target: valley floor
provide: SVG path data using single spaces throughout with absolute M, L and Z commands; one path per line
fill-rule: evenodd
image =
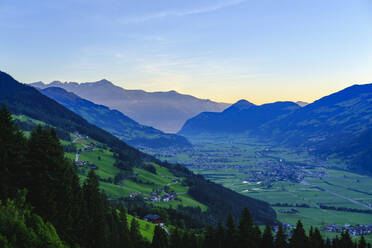
M 166 152 L 155 154 L 160 159 L 183 164 L 195 172 L 203 175 L 209 179 L 248 196 L 268 202 L 273 205 L 278 215 L 279 220 L 290 225 L 294 225 L 300 219 L 306 227 L 315 226 L 319 227 L 326 236 L 332 237 L 339 233 L 325 231 L 326 227 L 341 226 L 371 225 L 367 228 L 372 233 L 372 178 L 364 175 L 348 172 L 344 163 L 330 157 L 326 162 L 310 155 L 305 148 L 295 150 L 258 141 L 254 139 L 237 137 L 228 137 L 218 138 L 206 136 L 191 140 L 195 147 L 193 150 L 181 153 Z M 372 242 L 372 234 L 366 237 Z M 360 228 L 354 228 L 357 232 Z

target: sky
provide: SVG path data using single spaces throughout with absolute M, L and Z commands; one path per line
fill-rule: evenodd
M 173 90 L 203 98 L 232 103 L 240 99 L 245 99 L 257 104 L 285 100 L 310 102 L 354 84 L 372 83 L 372 1 L 367 0 L 193 0 L 34 0 L 0 0 L 0 70 L 8 73 L 18 80 L 25 83 L 38 81 L 49 82 L 54 80 L 79 82 L 96 81 L 105 78 L 126 89 L 141 89 L 149 91 L 164 91 Z

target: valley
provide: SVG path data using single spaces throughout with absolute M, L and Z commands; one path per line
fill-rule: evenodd
M 242 194 L 270 203 L 277 212 L 278 220 L 293 226 L 300 218 L 306 227 L 317 226 L 326 236 L 333 237 L 338 233 L 324 231 L 327 225 L 368 225 L 372 224 L 372 177 L 347 171 L 346 165 L 330 155 L 327 159 L 321 159 L 311 154 L 311 150 L 303 148 L 289 148 L 272 143 L 259 141 L 255 138 L 246 138 L 242 135 L 227 135 L 223 137 L 208 135 L 201 135 L 197 137 L 188 137 L 195 149 L 182 153 L 164 153 L 155 155 L 160 159 L 185 164 L 188 168 L 210 180 L 232 189 Z M 372 234 L 367 237 L 371 240 Z

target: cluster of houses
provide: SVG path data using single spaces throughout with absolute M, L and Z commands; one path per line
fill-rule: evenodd
M 364 225 L 360 224 L 354 226 L 349 224 L 340 225 L 336 224 L 333 224 L 325 226 L 324 230 L 328 232 L 334 232 L 339 233 L 348 231 L 349 234 L 353 236 L 358 236 L 370 234 L 372 233 L 372 224 L 368 224 Z
M 294 230 L 295 228 L 295 226 L 287 223 L 282 223 L 282 226 L 285 231 L 289 231 L 289 232 Z M 279 229 L 279 226 L 274 226 L 273 229 L 274 232 L 277 233 Z
M 88 163 L 87 161 L 81 160 L 77 160 L 79 161 L 75 161 L 75 165 L 78 167 L 86 166 L 94 170 L 97 170 L 98 169 L 98 165 L 97 167 L 96 165 L 92 163 Z
M 177 193 L 166 193 L 163 195 L 158 195 L 157 193 L 153 192 L 152 192 L 149 199 L 150 201 L 155 203 L 156 202 L 168 202 L 172 200 L 175 200 L 177 195 L 175 194 Z
M 76 131 L 72 134 L 74 134 L 75 137 L 76 135 L 76 139 L 89 139 L 89 136 L 83 135 L 81 134 L 77 131 Z

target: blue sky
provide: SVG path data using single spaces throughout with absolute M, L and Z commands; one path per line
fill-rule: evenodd
M 219 101 L 233 102 L 243 98 L 258 104 L 280 100 L 296 100 L 312 101 L 355 83 L 372 83 L 372 3 L 368 0 L 199 0 L 138 0 L 134 1 L 112 0 L 66 0 L 62 1 L 46 0 L 0 0 L 0 69 L 9 73 L 22 82 L 62 80 L 83 82 L 99 80 L 105 78 L 125 88 L 155 91 L 173 90 Z

